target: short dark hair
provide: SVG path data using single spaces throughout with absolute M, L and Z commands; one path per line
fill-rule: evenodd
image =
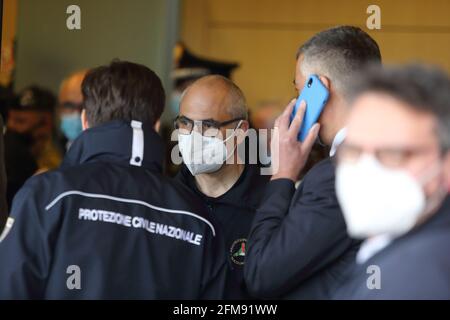
M 360 28 L 353 26 L 339 26 L 319 32 L 302 45 L 297 52 L 296 59 L 303 55 L 302 70 L 305 76 L 315 73 L 326 76 L 335 84 L 337 89 L 345 96 L 348 94 L 352 77 L 369 64 L 381 64 L 381 55 L 379 47 L 375 40 Z
M 165 102 L 165 93 L 160 78 L 151 70 L 146 66 L 130 62 L 115 60 L 108 65 L 95 68 L 89 71 L 86 75 L 82 83 L 83 107 L 86 111 L 86 115 L 90 126 L 94 126 L 114 120 L 123 120 L 127 121 L 136 120 L 154 125 L 161 115 L 163 111 Z
M 442 150 L 445 152 L 450 150 L 450 78 L 446 73 L 435 67 L 416 64 L 410 64 L 405 66 L 385 68 L 370 68 L 356 79 L 350 96 L 350 101 L 365 93 L 370 92 L 378 92 L 385 93 L 405 103 L 413 109 L 422 112 L 432 114 L 436 119 L 438 127 L 437 134 Z

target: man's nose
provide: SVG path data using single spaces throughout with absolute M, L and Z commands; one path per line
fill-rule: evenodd
M 192 130 L 198 133 L 202 134 L 202 125 L 201 121 L 197 122 L 194 122 L 193 127 L 193 129 Z

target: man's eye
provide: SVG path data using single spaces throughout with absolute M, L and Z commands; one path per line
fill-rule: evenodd
M 185 119 L 182 119 L 180 120 L 181 124 L 185 125 L 189 122 Z
M 407 151 L 401 150 L 385 150 L 387 151 L 382 151 L 378 152 L 378 158 L 380 162 L 388 166 L 391 166 L 398 165 L 404 162 L 409 157 L 409 153 Z
M 207 122 L 203 122 L 203 127 L 207 129 L 214 128 L 215 128 L 214 124 Z

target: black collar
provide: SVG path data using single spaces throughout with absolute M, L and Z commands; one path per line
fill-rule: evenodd
M 123 121 L 113 121 L 85 130 L 72 144 L 65 156 L 61 168 L 69 167 L 93 161 L 100 161 L 118 163 L 127 165 L 131 165 L 130 162 L 132 156 L 133 130 L 130 123 Z M 164 152 L 164 145 L 162 140 L 151 125 L 142 124 L 143 140 L 143 158 L 141 164 L 142 167 L 160 172 L 162 171 L 162 163 Z
M 218 204 L 223 204 L 238 207 L 252 208 L 256 209 L 264 193 L 265 186 L 271 176 L 261 175 L 259 166 L 255 165 L 246 164 L 244 169 L 236 183 L 226 192 L 221 196 L 214 198 L 204 195 L 198 188 L 195 181 L 195 178 L 183 163 L 177 175 L 177 179 L 178 179 L 197 193 L 207 202 Z

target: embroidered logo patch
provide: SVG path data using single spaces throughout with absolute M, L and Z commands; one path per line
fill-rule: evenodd
M 230 255 L 231 259 L 235 264 L 240 265 L 244 265 L 245 258 L 246 252 L 246 245 L 247 239 L 243 238 L 234 241 L 230 249 Z

